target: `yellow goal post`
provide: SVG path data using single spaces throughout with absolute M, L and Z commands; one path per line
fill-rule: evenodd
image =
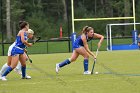
M 116 17 L 102 18 L 85 18 L 75 19 L 74 16 L 74 0 L 71 0 L 71 12 L 72 16 L 71 14 L 72 18 L 72 30 L 73 34 L 75 31 L 75 27 L 74 22 L 77 21 L 89 21 L 102 20 L 131 20 L 129 19 L 133 20 L 134 26 L 134 30 L 136 30 L 136 26 L 135 22 L 136 24 L 135 11 L 135 0 L 131 0 L 133 1 L 132 5 L 133 3 L 133 16 L 127 17 Z

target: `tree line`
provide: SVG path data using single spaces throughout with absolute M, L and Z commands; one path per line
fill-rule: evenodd
M 44 40 L 46 39 L 59 37 L 59 30 L 61 25 L 63 29 L 63 37 L 69 37 L 72 32 L 71 27 L 71 0 L 1 0 L 1 13 L 3 24 L 0 23 L 2 27 L 3 26 L 1 30 L 4 32 L 4 39 L 6 42 L 14 40 L 16 35 L 19 30 L 18 26 L 18 22 L 21 20 L 25 20 L 29 22 L 30 26 L 30 28 L 34 30 L 37 35 L 41 36 Z M 125 17 L 133 16 L 133 12 L 132 9 L 133 9 L 132 2 L 134 0 L 73 0 L 74 2 L 74 17 L 77 18 L 89 18 L 116 17 L 122 17 L 127 16 Z M 106 24 L 111 23 L 116 23 L 133 22 L 133 20 L 109 20 L 105 21 L 93 21 L 79 22 L 75 22 L 75 30 L 78 34 L 81 31 L 83 26 L 87 25 L 92 26 L 94 27 L 96 32 L 100 33 L 105 35 L 105 28 Z M 135 0 L 136 8 L 136 22 L 139 22 L 140 18 L 140 9 L 139 11 L 140 2 L 139 0 Z M 133 27 L 116 27 L 115 30 L 123 31 L 123 34 L 128 35 L 129 35 L 128 30 Z M 113 33 L 117 35 L 118 32 Z M 139 27 L 136 28 L 139 29 Z

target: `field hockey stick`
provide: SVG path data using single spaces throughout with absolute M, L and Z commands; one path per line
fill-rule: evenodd
M 131 46 L 135 43 L 133 41 L 132 44 L 128 45 Z
M 26 46 L 24 50 L 24 51 L 26 55 L 27 56 L 30 63 L 32 63 L 32 59 L 29 57 L 28 52 L 26 49 L 28 48 Z
M 96 63 L 98 52 L 99 49 L 97 48 L 96 54 L 96 58 L 94 58 L 94 62 L 92 67 L 91 74 L 93 74 L 94 68 Z
M 42 38 L 40 37 L 33 37 L 33 44 L 34 44 L 40 40 Z
M 27 53 L 26 54 L 28 58 L 30 63 L 32 63 L 32 60 Z

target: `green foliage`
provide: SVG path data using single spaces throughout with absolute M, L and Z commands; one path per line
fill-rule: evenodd
M 51 38 L 55 37 L 55 38 L 59 37 L 59 30 L 61 24 L 63 28 L 63 36 L 65 37 L 69 36 L 68 34 L 68 30 L 70 31 L 69 33 L 73 32 L 71 31 L 71 0 L 65 0 L 67 4 L 68 12 L 68 17 L 70 20 L 70 21 L 68 21 L 64 20 L 64 5 L 62 2 L 62 0 L 10 0 L 11 2 L 11 29 L 13 29 L 13 23 L 16 23 L 16 29 L 18 32 L 18 23 L 20 20 L 24 20 L 29 21 L 30 25 L 30 26 L 35 32 L 37 34 L 41 36 L 45 39 Z M 127 3 L 127 6 L 126 3 L 125 5 L 126 1 L 122 0 L 74 0 L 74 17 L 77 18 L 91 18 L 110 17 L 117 17 L 121 16 L 122 17 L 126 15 L 131 16 L 132 16 L 132 1 L 130 0 Z M 86 24 L 95 28 L 95 32 L 105 35 L 106 35 L 105 28 L 106 24 L 111 23 L 116 23 L 133 22 L 133 20 L 128 21 L 118 20 L 117 21 L 113 20 L 108 20 L 104 21 L 95 21 L 75 22 L 75 31 L 79 34 L 82 29 Z M 136 22 L 139 22 L 140 18 L 140 15 L 137 15 L 140 13 L 139 8 L 140 1 L 135 0 L 136 2 Z M 132 28 L 130 27 L 122 27 L 120 28 L 116 28 L 117 31 L 124 31 L 125 35 L 131 35 L 128 31 Z M 7 18 L 6 17 L 6 9 L 5 11 L 6 5 L 6 0 L 3 0 L 3 8 L 2 6 L 3 14 L 3 19 Z M 3 29 L 5 32 L 6 28 L 6 23 L 4 20 L 4 25 Z M 117 33 L 116 31 L 112 34 L 114 34 L 114 36 L 119 33 Z M 140 29 L 139 26 L 137 26 L 138 30 Z M 69 25 L 70 28 L 68 28 L 68 23 Z M 4 33 L 5 35 L 6 37 L 6 33 Z
M 55 22 L 55 20 L 53 20 L 53 17 L 47 17 L 40 11 L 41 12 L 32 13 L 32 15 L 26 19 L 29 21 L 31 29 L 33 29 L 35 31 L 36 35 L 38 35 L 44 38 L 45 39 L 59 37 L 59 32 L 60 26 L 62 23 L 59 22 L 59 20 Z M 61 26 L 64 27 L 63 30 L 65 32 L 66 27 L 65 29 L 66 24 L 64 24 Z
M 43 37 L 46 37 L 47 34 L 46 31 L 49 26 L 48 22 L 47 24 L 47 19 L 45 18 L 43 13 L 41 12 L 35 12 L 37 13 L 32 13 L 32 15 L 26 19 L 28 20 L 30 24 L 30 28 L 34 30 L 35 32 L 35 34 L 40 35 Z M 45 25 L 44 26 L 44 24 L 45 24 Z M 47 28 L 46 29 L 46 27 L 47 27 Z
M 15 21 L 19 20 L 19 19 L 23 14 L 26 10 L 21 8 L 22 5 L 20 1 L 16 0 L 11 0 L 11 17 L 12 21 Z

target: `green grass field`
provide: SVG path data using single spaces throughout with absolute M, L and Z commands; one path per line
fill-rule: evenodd
M 0 81 L 0 93 L 139 93 L 140 91 L 140 59 L 139 54 L 140 56 L 140 51 L 138 50 L 134 50 L 136 51 L 112 51 L 114 52 L 103 51 L 99 52 L 99 54 L 97 59 L 97 63 L 95 67 L 95 72 L 98 71 L 99 73 L 98 75 L 92 74 L 94 75 L 83 75 L 83 59 L 81 55 L 78 59 L 77 59 L 75 63 L 71 63 L 70 65 L 65 67 L 60 70 L 59 74 L 55 74 L 55 64 L 64 60 L 69 57 L 70 57 L 71 53 L 66 53 L 48 54 L 44 54 L 30 55 L 33 61 L 31 65 L 28 61 L 27 66 L 27 73 L 32 76 L 32 79 L 28 80 L 24 80 L 20 79 L 21 77 L 13 71 L 7 77 L 8 81 Z M 6 61 L 6 57 L 0 56 L 0 68 Z M 91 58 L 90 59 L 89 66 L 89 70 L 91 70 L 93 62 Z

